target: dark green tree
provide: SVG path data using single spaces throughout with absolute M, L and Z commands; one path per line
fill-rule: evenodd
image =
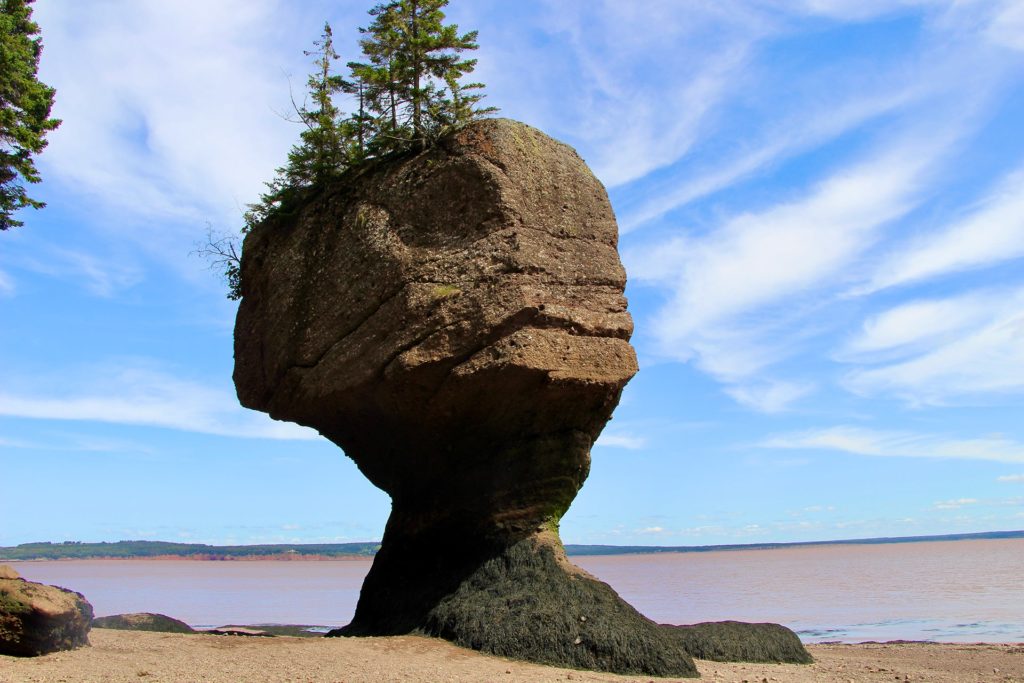
M 304 125 L 299 142 L 290 151 L 287 164 L 278 170 L 258 202 L 248 206 L 241 231 L 243 235 L 275 214 L 291 211 L 303 197 L 368 159 L 396 152 L 425 148 L 446 133 L 495 110 L 479 107 L 481 83 L 462 84 L 461 80 L 475 69 L 476 60 L 461 58 L 463 52 L 476 49 L 477 31 L 460 34 L 456 25 L 445 25 L 443 11 L 449 0 L 394 0 L 376 5 L 369 13 L 373 20 L 368 28 L 360 28 L 363 61 L 348 63 L 350 77 L 346 80 L 333 73 L 331 64 L 339 58 L 333 46 L 333 35 L 329 23 L 307 56 L 315 56 L 315 69 L 308 79 L 308 95 L 302 106 L 295 105 L 298 121 Z M 230 299 L 240 299 L 240 245 L 236 237 L 217 234 L 210 228 L 206 242 L 197 246 L 195 253 L 209 260 L 211 267 L 223 272 L 228 285 Z M 358 108 L 347 119 L 333 102 L 338 91 L 350 95 Z
M 445 132 L 493 110 L 476 108 L 476 103 L 482 98 L 481 94 L 466 92 L 483 87 L 479 84 L 461 85 L 460 80 L 474 70 L 476 59 L 462 59 L 462 52 L 478 49 L 476 30 L 461 35 L 456 24 L 445 25 L 443 8 L 448 5 L 448 0 L 393 0 L 375 7 L 370 13 L 375 19 L 368 28 L 359 30 L 366 36 L 360 43 L 367 61 L 351 65 L 354 75 L 373 85 L 368 92 L 369 108 L 380 116 L 389 118 L 390 125 L 381 129 L 381 141 L 385 147 L 398 148 L 411 144 L 423 148 Z
M 287 165 L 278 171 L 288 187 L 305 187 L 323 184 L 343 172 L 349 163 L 352 150 L 348 128 L 342 113 L 334 103 L 334 95 L 343 89 L 344 81 L 339 75 L 332 73 L 332 62 L 339 58 L 333 46 L 333 36 L 330 24 L 326 23 L 320 40 L 313 42 L 316 49 L 303 53 L 314 58 L 315 71 L 307 78 L 308 96 L 312 101 L 312 107 L 305 105 L 296 108 L 299 119 L 305 128 L 300 135 L 300 142 L 290 151 Z
M 42 45 L 38 25 L 31 20 L 33 0 L 0 0 L 0 230 L 24 225 L 13 217 L 14 212 L 23 207 L 42 208 L 46 204 L 28 197 L 24 183 L 38 183 L 41 179 L 32 157 L 41 152 L 47 145 L 46 134 L 59 126 L 60 120 L 50 117 L 55 90 L 38 81 L 37 74 Z

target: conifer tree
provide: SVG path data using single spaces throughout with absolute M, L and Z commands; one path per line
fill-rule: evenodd
M 38 25 L 31 20 L 33 0 L 0 0 L 0 230 L 21 226 L 24 222 L 14 219 L 12 213 L 23 207 L 42 208 L 46 204 L 28 197 L 23 183 L 38 183 L 41 179 L 33 160 L 33 155 L 40 153 L 47 145 L 46 134 L 59 126 L 60 120 L 50 117 L 55 90 L 37 80 L 38 65 L 42 47 Z
M 461 79 L 472 72 L 477 60 L 461 58 L 461 52 L 477 49 L 475 30 L 461 35 L 456 25 L 444 25 L 446 0 L 389 0 L 369 10 L 373 20 L 368 28 L 360 28 L 363 60 L 349 62 L 350 77 L 347 81 L 334 73 L 331 66 L 339 57 L 334 49 L 332 29 L 326 22 L 322 36 L 305 55 L 315 57 L 315 68 L 307 83 L 312 106 L 295 106 L 299 120 L 305 127 L 283 166 L 256 203 L 249 205 L 244 217 L 243 235 L 278 212 L 287 212 L 310 191 L 314 191 L 368 159 L 415 148 L 423 149 L 447 132 L 495 110 L 476 106 L 482 98 L 480 83 L 462 84 Z M 206 243 L 197 246 L 196 253 L 210 261 L 212 267 L 224 272 L 231 300 L 240 298 L 241 247 L 236 237 L 218 235 L 209 230 Z M 358 108 L 346 119 L 332 100 L 339 91 L 351 95 Z
M 314 62 L 316 69 L 309 77 L 307 83 L 313 108 L 308 108 L 305 104 L 297 109 L 298 116 L 305 128 L 300 135 L 300 143 L 294 147 L 289 154 L 287 166 L 280 170 L 283 174 L 286 184 L 292 187 L 303 187 L 323 184 L 343 171 L 348 164 L 349 146 L 342 114 L 333 101 L 333 96 L 343 88 L 344 83 L 341 77 L 332 72 L 332 62 L 339 58 L 333 46 L 333 34 L 329 23 L 325 23 L 324 30 L 319 41 L 314 41 L 315 50 L 303 52 L 308 56 L 316 56 Z
M 493 109 L 479 110 L 474 107 L 483 95 L 466 94 L 466 90 L 480 88 L 480 84 L 460 85 L 460 79 L 474 70 L 476 59 L 461 59 L 461 52 L 477 49 L 476 30 L 461 35 L 456 24 L 445 25 L 443 9 L 449 0 L 393 0 L 377 6 L 369 13 L 375 18 L 369 28 L 359 30 L 366 36 L 360 43 L 368 62 L 353 64 L 353 73 L 378 86 L 369 91 L 370 109 L 381 115 L 390 115 L 388 130 L 382 130 L 382 141 L 387 147 L 398 148 L 411 143 L 422 148 L 450 128 L 462 124 Z

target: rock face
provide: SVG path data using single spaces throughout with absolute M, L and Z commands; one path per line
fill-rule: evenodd
M 184 622 L 165 615 L 152 613 L 129 613 L 95 618 L 92 623 L 92 627 L 120 630 L 131 630 L 176 633 L 195 633 L 194 629 Z
M 235 384 L 242 404 L 315 429 L 342 448 L 373 483 L 391 495 L 393 506 L 381 547 L 363 587 L 354 620 L 342 633 L 351 635 L 425 632 L 482 650 L 544 662 L 612 671 L 666 675 L 695 675 L 693 663 L 660 629 L 565 559 L 556 526 L 588 475 L 591 447 L 638 367 L 629 339 L 633 328 L 623 295 L 625 273 L 617 254 L 617 227 L 605 190 L 572 149 L 525 125 L 506 120 L 476 122 L 425 153 L 368 166 L 252 231 L 245 240 L 241 282 L 243 296 L 235 328 Z
M 8 567 L 0 581 L 0 655 L 25 656 L 36 656 L 62 650 L 66 650 L 88 645 L 88 636 L 93 614 L 92 608 L 82 595 L 65 589 L 27 581 L 20 578 Z
M 755 662 L 808 664 L 814 661 L 797 636 L 792 630 L 775 623 L 748 623 L 732 621 L 710 622 L 682 626 L 664 625 L 665 630 L 692 656 L 699 659 L 727 662 Z

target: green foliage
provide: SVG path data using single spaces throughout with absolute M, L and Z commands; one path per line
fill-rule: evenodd
M 360 42 L 366 61 L 349 64 L 354 79 L 366 85 L 367 109 L 377 116 L 377 137 L 373 140 L 379 149 L 391 151 L 413 147 L 424 148 L 448 131 L 493 110 L 474 107 L 483 95 L 473 92 L 483 87 L 480 83 L 462 85 L 459 81 L 474 70 L 476 59 L 461 59 L 461 53 L 478 48 L 476 30 L 460 35 L 457 24 L 445 25 L 443 9 L 449 0 L 394 0 L 377 6 L 370 13 L 374 20 L 369 27 L 360 30 L 365 37 Z
M 55 90 L 38 81 L 36 76 L 42 47 L 38 25 L 31 20 L 33 0 L 0 0 L 0 231 L 23 225 L 22 221 L 14 219 L 12 213 L 23 207 L 41 208 L 46 205 L 27 196 L 24 183 L 38 183 L 41 179 L 32 157 L 47 146 L 46 134 L 60 125 L 60 120 L 50 117 Z
M 462 59 L 462 53 L 477 49 L 477 31 L 460 34 L 456 24 L 445 25 L 443 9 L 450 0 L 394 0 L 376 5 L 369 13 L 373 19 L 368 28 L 360 28 L 362 60 L 348 62 L 349 77 L 345 79 L 333 72 L 332 65 L 338 58 L 330 25 L 325 23 L 323 34 L 306 55 L 314 57 L 314 69 L 307 81 L 307 102 L 294 108 L 303 127 L 300 138 L 257 202 L 248 206 L 241 231 L 243 235 L 273 216 L 288 213 L 304 197 L 372 159 L 427 148 L 444 135 L 496 109 L 479 107 L 483 84 L 461 82 L 475 67 L 476 59 Z M 195 251 L 225 275 L 229 299 L 241 299 L 241 247 L 237 238 L 208 234 L 208 241 Z M 333 101 L 338 92 L 349 96 L 356 109 L 346 116 Z

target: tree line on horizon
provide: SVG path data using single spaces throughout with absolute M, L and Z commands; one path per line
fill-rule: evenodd
M 339 58 L 330 24 L 326 21 L 321 36 L 304 55 L 313 57 L 314 70 L 308 76 L 306 100 L 300 105 L 293 103 L 297 120 L 304 127 L 284 166 L 278 168 L 258 202 L 248 205 L 241 231 L 243 236 L 274 214 L 290 211 L 303 197 L 374 159 L 427 149 L 445 135 L 496 109 L 478 106 L 483 96 L 481 82 L 462 83 L 474 69 L 477 60 L 463 58 L 463 53 L 477 49 L 477 31 L 460 33 L 457 24 L 446 24 L 443 10 L 450 0 L 388 0 L 368 10 L 373 22 L 359 29 L 361 60 L 347 62 L 347 76 L 335 73 L 334 64 Z M 228 299 L 239 300 L 241 245 L 237 236 L 216 236 L 210 230 L 206 243 L 196 250 L 217 269 L 223 271 L 228 287 Z M 339 93 L 349 97 L 354 109 L 345 114 L 334 100 Z

